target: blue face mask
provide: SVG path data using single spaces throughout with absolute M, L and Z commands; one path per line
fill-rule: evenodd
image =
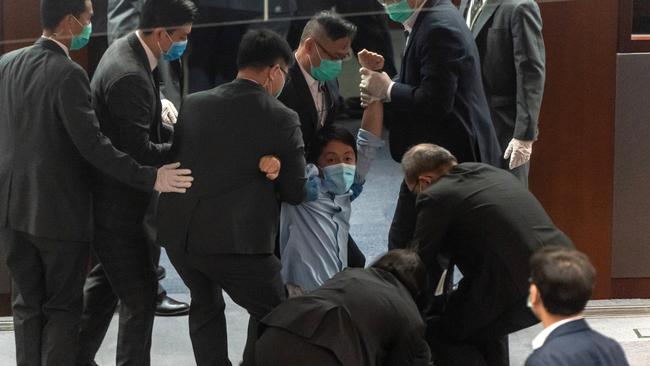
M 323 168 L 324 181 L 325 187 L 328 191 L 336 195 L 340 195 L 349 191 L 353 183 L 355 178 L 356 166 L 342 163 L 341 164 L 331 165 Z
M 90 37 L 92 33 L 92 22 L 84 26 L 75 16 L 75 20 L 83 27 L 81 34 L 72 37 L 71 42 L 70 50 L 78 50 L 84 47 L 88 44 Z
M 316 50 L 321 61 L 319 67 L 314 67 L 312 63 L 310 72 L 314 79 L 321 81 L 327 81 L 336 79 L 341 72 L 342 68 L 342 60 L 333 60 L 323 59 L 320 54 L 318 50 L 318 44 Z M 310 62 L 311 64 L 311 57 Z
M 402 1 L 385 6 L 385 9 L 390 19 L 396 22 L 403 23 L 410 18 L 414 11 L 408 4 L 407 0 L 402 0 Z
M 164 60 L 169 61 L 174 61 L 180 59 L 184 52 L 187 46 L 188 42 L 187 40 L 179 42 L 173 42 L 170 36 L 166 33 L 167 37 L 172 41 L 172 44 L 168 51 L 162 54 Z

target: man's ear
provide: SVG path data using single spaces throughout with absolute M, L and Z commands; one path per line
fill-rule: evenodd
M 538 289 L 535 284 L 531 284 L 529 289 L 530 293 L 530 298 L 532 306 L 536 306 L 540 305 L 541 301 L 541 297 Z

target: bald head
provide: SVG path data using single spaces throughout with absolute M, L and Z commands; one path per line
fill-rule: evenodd
M 417 182 L 419 177 L 428 173 L 439 172 L 443 169 L 450 167 L 457 164 L 457 159 L 446 149 L 437 145 L 431 144 L 418 144 L 409 149 L 403 156 L 401 162 L 407 184 Z

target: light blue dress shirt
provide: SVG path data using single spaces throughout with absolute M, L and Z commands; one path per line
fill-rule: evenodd
M 282 266 L 281 274 L 284 282 L 300 286 L 306 291 L 313 291 L 348 265 L 348 239 L 350 223 L 352 191 L 339 195 L 334 195 L 321 186 L 321 190 L 316 200 L 295 206 L 282 203 L 280 226 L 280 247 Z M 382 139 L 360 128 L 357 137 L 358 157 L 356 167 L 355 184 L 363 184 L 372 162 L 375 158 L 378 150 L 385 144 Z M 307 167 L 307 177 L 319 176 L 318 168 L 311 163 Z

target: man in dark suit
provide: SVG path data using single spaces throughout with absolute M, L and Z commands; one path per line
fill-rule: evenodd
M 337 78 L 341 71 L 343 61 L 351 58 L 351 44 L 356 33 L 356 27 L 336 14 L 328 11 L 324 11 L 312 17 L 303 30 L 300 44 L 295 53 L 295 61 L 289 70 L 289 79 L 279 98 L 285 105 L 298 113 L 300 120 L 303 137 L 307 148 L 315 134 L 320 128 L 332 124 L 336 118 L 339 107 L 339 90 Z
M 506 153 L 500 164 L 505 169 L 510 169 L 527 187 L 528 181 L 529 161 L 533 143 L 538 134 L 538 120 L 543 96 L 545 77 L 545 50 L 542 32 L 542 21 L 539 8 L 534 0 L 462 0 L 461 11 L 464 15 L 477 44 L 481 60 L 482 78 L 493 123 L 501 149 Z
M 627 366 L 628 362 L 620 345 L 614 340 L 592 330 L 581 315 L 591 295 L 595 284 L 596 271 L 586 255 L 575 250 L 555 247 L 546 247 L 534 254 L 530 262 L 531 270 L 529 304 L 531 309 L 544 325 L 544 329 L 532 342 L 534 351 L 526 361 L 526 366 L 576 366 L 589 365 L 612 366 Z
M 430 308 L 428 336 L 437 365 L 475 365 L 504 366 L 509 364 L 507 335 L 538 322 L 526 306 L 528 291 L 529 259 L 537 248 L 550 244 L 572 247 L 572 243 L 553 223 L 535 197 L 511 174 L 504 170 L 480 163 L 457 163 L 456 159 L 447 149 L 431 144 L 420 144 L 410 149 L 402 159 L 406 185 L 413 193 L 418 193 L 416 227 L 412 244 L 418 250 L 430 274 L 430 295 L 442 292 L 436 285 L 444 282 L 443 270 L 455 264 L 464 275 L 455 291 L 445 295 L 442 312 Z
M 257 345 L 257 361 L 259 366 L 309 365 L 402 366 L 429 365 L 430 353 L 424 338 L 425 326 L 415 302 L 423 289 L 426 281 L 426 272 L 423 264 L 416 252 L 404 250 L 396 250 L 388 253 L 367 269 L 349 269 L 339 273 L 321 287 L 307 295 L 292 298 L 280 305 L 262 320 L 264 329 Z
M 83 319 L 80 332 L 81 344 L 77 365 L 87 365 L 92 363 L 106 333 L 119 299 L 120 303 L 120 322 L 117 346 L 116 365 L 149 365 L 152 327 L 156 301 L 157 279 L 152 261 L 150 243 L 146 240 L 143 228 L 143 220 L 151 198 L 150 194 L 138 191 L 98 171 L 94 192 L 95 234 L 91 248 L 100 263 L 90 272 L 85 290 Z M 163 143 L 159 83 L 154 71 L 161 56 L 178 58 L 183 52 L 176 49 L 187 41 L 197 9 L 191 0 L 147 0 L 143 5 L 139 30 L 114 42 L 104 54 L 91 83 L 93 103 L 102 131 L 119 148 L 141 164 L 158 165 L 168 161 L 171 144 Z
M 408 33 L 407 44 L 400 72 L 393 82 L 387 74 L 362 69 L 362 100 L 377 99 L 385 101 L 386 113 L 386 125 L 390 133 L 389 143 L 392 156 L 398 162 L 408 148 L 418 143 L 435 143 L 448 149 L 462 162 L 482 162 L 496 166 L 500 164 L 501 154 L 493 127 L 490 120 L 489 110 L 482 87 L 478 52 L 472 36 L 458 11 L 449 0 L 382 0 L 391 19 L 401 22 Z M 390 231 L 389 248 L 403 248 L 412 235 L 415 218 L 415 196 L 402 184 L 399 199 Z
M 141 166 L 129 156 L 115 149 L 108 138 L 101 133 L 92 108 L 90 90 L 86 73 L 68 57 L 68 51 L 82 48 L 88 39 L 92 6 L 90 0 L 42 0 L 41 5 L 41 18 L 44 30 L 41 38 L 32 46 L 6 54 L 0 60 L 0 221 L 0 242 L 7 246 L 7 264 L 13 279 L 13 309 L 17 365 L 74 365 L 75 361 L 89 243 L 93 236 L 93 217 L 91 197 L 91 172 L 88 162 L 122 182 L 151 194 L 151 190 L 183 192 L 191 185 L 187 169 L 175 170 L 176 164 L 157 169 Z
M 248 310 L 251 317 L 247 344 L 244 354 L 244 365 L 254 364 L 254 346 L 258 321 L 285 298 L 278 258 L 273 254 L 279 221 L 279 200 L 294 204 L 302 202 L 305 191 L 305 166 L 304 147 L 297 114 L 276 99 L 285 83 L 288 66 L 293 57 L 287 42 L 271 30 L 249 31 L 243 38 L 238 53 L 239 74 L 236 80 L 208 91 L 192 94 L 186 98 L 176 127 L 172 156 L 192 168 L 197 180 L 189 196 L 161 195 L 158 215 L 159 241 L 166 249 L 172 263 L 191 292 L 192 299 L 189 318 L 190 335 L 197 365 L 229 365 L 222 288 L 237 303 Z M 282 163 L 282 170 L 275 183 L 268 180 L 258 169 L 259 158 L 274 154 Z

